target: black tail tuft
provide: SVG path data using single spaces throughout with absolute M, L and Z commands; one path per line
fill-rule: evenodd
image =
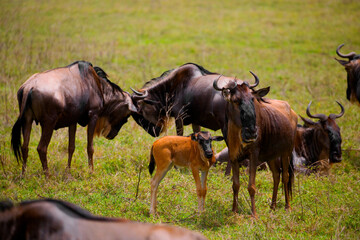
M 21 151 L 21 135 L 22 119 L 19 117 L 15 123 L 12 129 L 11 138 L 11 146 L 12 148 L 17 161 L 19 164 L 19 160 L 23 159 L 22 158 Z
M 291 154 L 290 160 L 290 164 L 288 169 L 289 177 L 288 185 L 287 187 L 289 191 L 289 195 L 292 199 L 292 190 L 294 182 L 294 177 L 295 179 L 294 173 L 294 169 L 293 154 Z
M 148 165 L 150 175 L 152 175 L 155 168 L 155 160 L 153 154 L 153 146 L 151 149 L 150 156 L 150 160 L 149 167 Z

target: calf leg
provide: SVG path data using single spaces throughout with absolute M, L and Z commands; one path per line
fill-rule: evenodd
M 23 161 L 22 170 L 22 174 L 24 177 L 26 170 L 27 161 L 28 155 L 28 146 L 29 144 L 31 131 L 32 119 L 30 119 L 26 118 L 24 123 L 22 127 L 23 141 L 22 147 L 21 148 Z
M 199 212 L 205 211 L 204 210 L 204 190 L 206 191 L 204 187 L 203 189 L 203 181 L 205 185 L 205 180 L 202 180 L 206 178 L 206 176 L 207 175 L 203 174 L 200 181 L 199 170 L 195 168 L 191 168 L 192 172 L 195 182 L 196 186 L 196 190 L 198 199 L 198 208 Z
M 157 195 L 157 191 L 159 184 L 165 176 L 168 171 L 172 168 L 173 164 L 171 161 L 167 161 L 169 162 L 166 164 L 162 164 L 160 169 L 159 164 L 157 167 L 156 172 L 154 176 L 151 180 L 151 195 L 150 202 L 151 200 L 150 207 L 150 215 L 155 214 L 156 212 L 156 207 L 157 203 L 156 201 Z
M 269 167 L 272 173 L 273 179 L 273 191 L 272 200 L 270 208 L 273 210 L 275 210 L 276 206 L 277 196 L 278 191 L 278 187 L 280 180 L 280 171 L 281 167 L 279 163 L 280 163 L 280 159 L 279 158 L 268 162 Z
M 72 158 L 75 148 L 75 141 L 76 129 L 77 125 L 75 124 L 70 126 L 69 127 L 69 136 L 68 153 L 68 164 L 67 168 L 70 169 L 71 167 L 71 162 Z
M 202 200 L 202 208 L 204 211 L 205 200 L 207 192 L 207 179 L 208 171 L 201 171 L 201 184 L 202 190 L 201 194 Z
M 41 126 L 42 128 L 41 138 L 37 148 L 38 153 L 42 164 L 43 170 L 47 179 L 49 176 L 49 174 L 47 162 L 47 149 L 52 136 L 53 130 L 53 125 L 55 124 L 44 124 Z

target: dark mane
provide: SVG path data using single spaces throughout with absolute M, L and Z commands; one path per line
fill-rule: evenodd
M 152 79 L 144 84 L 142 88 L 148 88 L 155 85 L 163 80 L 165 80 L 168 75 L 174 71 L 178 69 L 178 68 L 174 69 L 171 69 L 164 72 L 158 77 Z M 217 74 L 212 72 L 211 72 L 206 69 L 203 67 L 197 64 L 189 62 L 182 65 L 180 67 L 187 65 L 193 65 L 197 67 L 203 76 L 206 75 L 213 74 Z
M 94 69 L 98 76 L 100 77 L 113 87 L 115 89 L 121 92 L 123 92 L 123 90 L 117 85 L 109 80 L 108 77 L 107 73 L 101 68 L 97 66 L 95 66 Z
M 114 218 L 98 216 L 92 214 L 86 210 L 85 210 L 74 204 L 65 201 L 54 199 L 42 199 L 40 200 L 34 200 L 24 201 L 19 204 L 19 206 L 24 206 L 28 205 L 32 203 L 43 202 L 48 202 L 54 204 L 61 209 L 67 214 L 73 217 L 80 218 L 88 220 L 99 221 L 111 222 L 120 221 L 127 221 L 118 218 Z

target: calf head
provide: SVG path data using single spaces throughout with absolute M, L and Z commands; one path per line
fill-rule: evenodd
M 342 154 L 341 149 L 341 143 L 342 141 L 339 127 L 334 120 L 343 116 L 344 112 L 344 107 L 338 102 L 337 102 L 341 108 L 341 114 L 331 114 L 327 116 L 323 114 L 316 114 L 312 115 L 310 112 L 310 108 L 311 102 L 310 102 L 307 108 L 306 112 L 309 117 L 319 119 L 319 122 L 313 122 L 312 120 L 301 117 L 305 124 L 304 127 L 313 128 L 317 130 L 318 134 L 316 134 L 316 139 L 312 139 L 317 142 L 328 155 L 329 157 L 330 163 L 336 163 L 341 161 Z
M 357 53 L 353 52 L 346 54 L 342 54 L 339 50 L 345 45 L 343 44 L 342 44 L 337 47 L 336 52 L 338 56 L 343 58 L 347 58 L 349 60 L 342 60 L 336 59 L 340 64 L 344 66 L 347 72 L 347 88 L 346 92 L 347 96 L 347 99 L 353 103 L 355 103 L 359 104 L 360 102 L 360 54 L 355 54 Z
M 216 90 L 221 91 L 224 98 L 227 102 L 226 113 L 228 118 L 236 124 L 241 130 L 241 138 L 244 143 L 250 143 L 256 141 L 258 133 L 257 129 L 256 122 L 255 99 L 259 101 L 269 92 L 269 88 L 266 88 L 255 91 L 254 89 L 259 83 L 259 79 L 254 73 L 250 72 L 255 78 L 255 84 L 251 85 L 247 82 L 234 79 L 228 82 L 223 88 L 219 88 L 217 83 L 221 76 L 213 82 L 213 86 Z
M 195 141 L 197 141 L 203 150 L 204 154 L 206 158 L 211 158 L 213 157 L 212 142 L 213 141 L 222 141 L 224 137 L 220 136 L 214 136 L 213 138 L 209 132 L 201 131 L 202 132 L 193 133 L 190 135 L 192 140 Z

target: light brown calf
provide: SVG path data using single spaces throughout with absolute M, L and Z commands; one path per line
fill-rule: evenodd
M 191 169 L 196 185 L 198 200 L 198 210 L 203 212 L 206 193 L 207 191 L 206 182 L 209 169 L 215 162 L 215 159 L 211 145 L 212 140 L 219 141 L 223 140 L 223 137 L 219 136 L 213 137 L 207 132 L 192 133 L 190 137 L 174 136 L 166 136 L 161 138 L 154 142 L 152 148 L 151 147 L 149 170 L 150 174 L 152 174 L 155 168 L 155 164 L 157 167 L 156 172 L 151 181 L 151 199 L 150 214 L 156 214 L 156 198 L 158 186 L 161 181 L 169 170 L 175 165 L 179 167 L 186 167 Z M 201 179 L 199 175 L 199 171 L 201 171 Z

